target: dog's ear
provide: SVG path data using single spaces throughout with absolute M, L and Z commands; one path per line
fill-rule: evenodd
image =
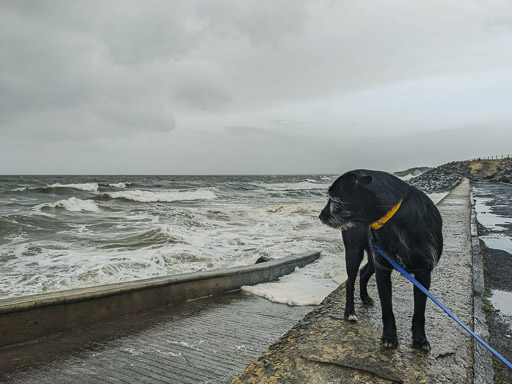
M 373 177 L 369 175 L 368 175 L 360 177 L 357 181 L 359 185 L 366 185 L 371 183 L 373 179 Z

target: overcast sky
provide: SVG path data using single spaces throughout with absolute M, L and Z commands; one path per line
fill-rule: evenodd
M 0 174 L 239 174 L 340 173 L 356 167 L 394 171 L 414 166 L 437 165 L 454 160 L 512 152 L 512 4 L 509 0 L 369 1 L 188 0 L 92 1 L 12 1 L 0 1 Z

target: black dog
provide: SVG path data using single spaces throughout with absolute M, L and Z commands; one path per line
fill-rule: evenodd
M 382 310 L 383 332 L 381 343 L 385 348 L 396 348 L 398 344 L 395 320 L 392 308 L 391 279 L 392 266 L 380 255 L 373 252 L 373 245 L 379 245 L 391 257 L 415 277 L 426 289 L 430 288 L 432 270 L 440 258 L 443 246 L 442 227 L 442 220 L 439 212 L 429 197 L 416 188 L 393 176 L 384 172 L 365 170 L 356 170 L 346 173 L 337 179 L 328 190 L 328 202 L 320 215 L 320 221 L 334 228 L 341 228 L 346 252 L 346 263 L 348 275 L 345 320 L 357 320 L 354 308 L 354 283 L 365 249 L 369 255 L 369 263 L 361 270 L 360 281 L 360 293 L 362 301 L 366 304 L 372 304 L 372 300 L 368 295 L 366 286 L 369 279 L 375 270 L 378 290 Z M 426 296 L 414 286 L 414 313 L 412 321 L 413 348 L 427 351 L 431 348 L 424 333 Z

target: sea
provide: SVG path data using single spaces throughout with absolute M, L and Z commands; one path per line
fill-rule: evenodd
M 243 288 L 249 292 L 289 305 L 315 305 L 346 279 L 341 232 L 321 224 L 318 216 L 326 201 L 327 190 L 337 175 L 238 176 L 24 176 L 0 176 L 0 299 L 115 283 L 182 273 L 226 268 L 253 264 L 261 255 L 276 259 L 308 251 L 321 251 L 319 260 L 275 282 Z

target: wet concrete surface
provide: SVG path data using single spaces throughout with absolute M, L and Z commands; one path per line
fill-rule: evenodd
M 490 334 L 489 343 L 508 360 L 512 362 L 512 222 L 512 186 L 508 184 L 490 183 L 473 183 L 473 196 L 476 201 L 477 219 L 479 223 L 478 234 L 481 241 L 481 251 L 485 266 L 484 271 L 487 299 L 491 306 L 487 306 L 486 316 Z M 512 372 L 495 358 L 494 368 L 495 382 L 500 383 L 512 383 Z
M 251 363 L 241 375 L 234 379 L 234 383 L 472 383 L 474 378 L 473 369 L 473 339 L 431 301 L 427 301 L 426 320 L 426 332 L 433 350 L 427 353 L 411 349 L 411 321 L 413 310 L 413 286 L 395 271 L 393 275 L 393 303 L 400 345 L 397 350 L 383 350 L 379 343 L 382 330 L 380 306 L 373 276 L 368 290 L 376 303 L 372 308 L 356 303 L 359 322 L 351 323 L 343 320 L 345 289 L 343 285 L 328 296 L 321 305 L 311 312 L 276 343 L 272 345 L 257 359 Z M 438 205 L 444 221 L 445 250 L 433 274 L 431 292 L 465 323 L 471 326 L 473 322 L 473 271 L 470 223 L 470 184 L 466 179 Z
M 172 383 L 221 383 L 228 382 L 307 313 L 312 307 L 294 307 L 273 303 L 265 299 L 242 292 L 235 292 L 174 305 L 63 333 L 31 342 L 0 348 L 0 383 Z

